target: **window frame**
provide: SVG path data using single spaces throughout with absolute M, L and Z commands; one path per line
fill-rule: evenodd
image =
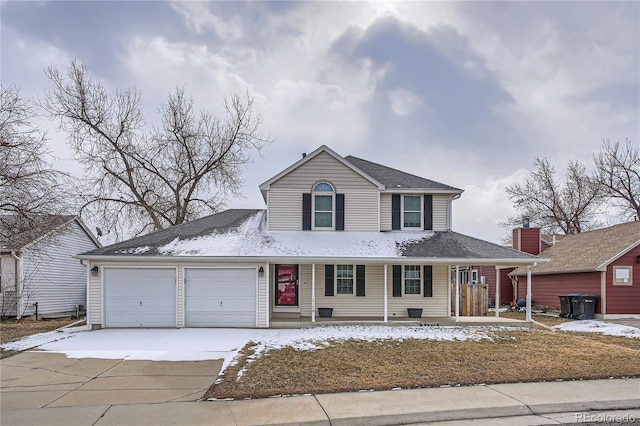
M 401 218 L 400 216 L 401 222 L 401 230 L 419 230 L 423 229 L 424 223 L 424 200 L 422 194 L 402 194 L 401 199 Z M 405 226 L 405 213 L 415 213 L 415 211 L 419 213 L 420 222 L 418 226 Z M 409 197 L 419 198 L 419 210 L 409 210 L 405 211 L 405 199 Z
M 612 286 L 633 286 L 633 266 L 629 265 L 630 266 L 624 266 L 613 266 L 612 273 Z M 627 270 L 629 274 L 628 282 L 624 282 L 622 278 L 618 279 L 616 276 L 616 272 L 619 270 Z
M 423 296 L 423 272 L 422 265 L 416 265 L 402 265 L 402 297 L 406 296 L 410 297 L 415 296 Z M 406 293 L 406 281 L 407 280 L 406 273 L 406 267 L 415 267 L 419 275 L 418 282 L 418 293 Z M 415 278 L 410 278 L 411 280 L 415 280 Z
M 322 181 L 314 185 L 311 193 L 312 197 L 311 206 L 311 230 L 335 230 L 336 220 L 336 191 L 334 186 L 328 182 Z M 331 226 L 316 226 L 316 196 L 331 196 L 331 210 L 319 210 L 320 213 L 331 213 Z M 316 189 L 322 184 L 327 185 L 331 188 L 330 192 Z
M 352 264 L 334 264 L 334 292 L 335 296 L 346 296 L 348 297 L 356 295 L 356 265 Z M 338 280 L 348 280 L 351 279 L 351 293 L 340 293 L 338 290 Z M 338 277 L 338 271 L 341 267 L 350 267 L 352 272 L 352 277 Z

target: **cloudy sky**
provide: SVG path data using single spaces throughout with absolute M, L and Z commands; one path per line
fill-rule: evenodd
M 496 225 L 513 211 L 503 187 L 526 178 L 536 157 L 548 157 L 560 171 L 574 158 L 588 165 L 604 139 L 640 141 L 640 2 L 373 2 L 268 2 L 42 1 L 34 2 L 0 1 L 2 85 L 18 85 L 24 98 L 39 98 L 49 86 L 42 70 L 52 64 L 64 70 L 70 57 L 85 61 L 93 75 L 111 88 L 137 87 L 142 93 L 150 124 L 156 120 L 156 109 L 173 87 L 182 86 L 195 98 L 197 107 L 220 113 L 223 96 L 248 90 L 264 120 L 262 131 L 275 139 L 245 172 L 245 198 L 228 202 L 228 207 L 264 207 L 258 185 L 324 143 L 343 156 L 354 155 L 464 189 L 463 197 L 454 203 L 454 230 L 495 242 L 506 232 Z M 49 129 L 51 147 L 60 169 L 77 171 L 62 134 L 55 131 L 55 123 L 43 122 Z

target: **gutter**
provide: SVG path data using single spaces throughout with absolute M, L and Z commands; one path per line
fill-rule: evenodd
M 530 265 L 536 262 L 547 262 L 549 259 L 525 259 L 495 258 L 491 259 L 483 258 L 424 258 L 416 257 L 410 258 L 402 257 L 326 257 L 284 256 L 248 256 L 244 257 L 236 256 L 144 256 L 110 255 L 77 255 L 73 258 L 82 260 L 103 261 L 136 262 L 142 261 L 157 262 L 177 261 L 182 262 L 196 262 L 209 261 L 235 263 L 262 263 L 266 262 L 279 263 L 295 261 L 302 263 L 366 262 L 368 264 L 415 264 L 416 262 L 432 264 L 443 264 L 447 265 L 454 264 L 495 265 L 514 267 L 522 265 Z

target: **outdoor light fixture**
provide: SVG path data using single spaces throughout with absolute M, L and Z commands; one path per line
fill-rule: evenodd
M 258 269 L 258 273 L 259 277 L 263 277 L 264 275 L 264 269 L 262 266 Z
M 91 271 L 91 275 L 94 276 L 98 276 L 99 269 L 98 266 L 94 266 L 90 271 Z

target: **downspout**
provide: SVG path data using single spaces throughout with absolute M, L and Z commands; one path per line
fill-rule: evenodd
M 24 289 L 23 276 L 23 267 L 22 258 L 17 255 L 15 251 L 11 251 L 11 256 L 15 259 L 16 263 L 15 268 L 15 280 L 16 290 L 18 293 L 18 298 L 16 302 L 16 319 L 20 320 L 22 316 L 23 294 Z
M 531 268 L 536 266 L 538 262 L 534 262 L 533 265 L 527 267 L 527 284 L 526 307 L 526 321 L 534 324 L 551 331 L 555 331 L 555 329 L 539 322 L 533 320 L 531 314 Z
M 271 289 L 270 288 L 270 266 L 269 262 L 265 262 L 265 278 L 266 298 L 265 303 L 266 301 L 266 327 L 269 328 L 270 326 L 271 307 L 270 298 Z M 295 278 L 298 279 L 298 277 Z

